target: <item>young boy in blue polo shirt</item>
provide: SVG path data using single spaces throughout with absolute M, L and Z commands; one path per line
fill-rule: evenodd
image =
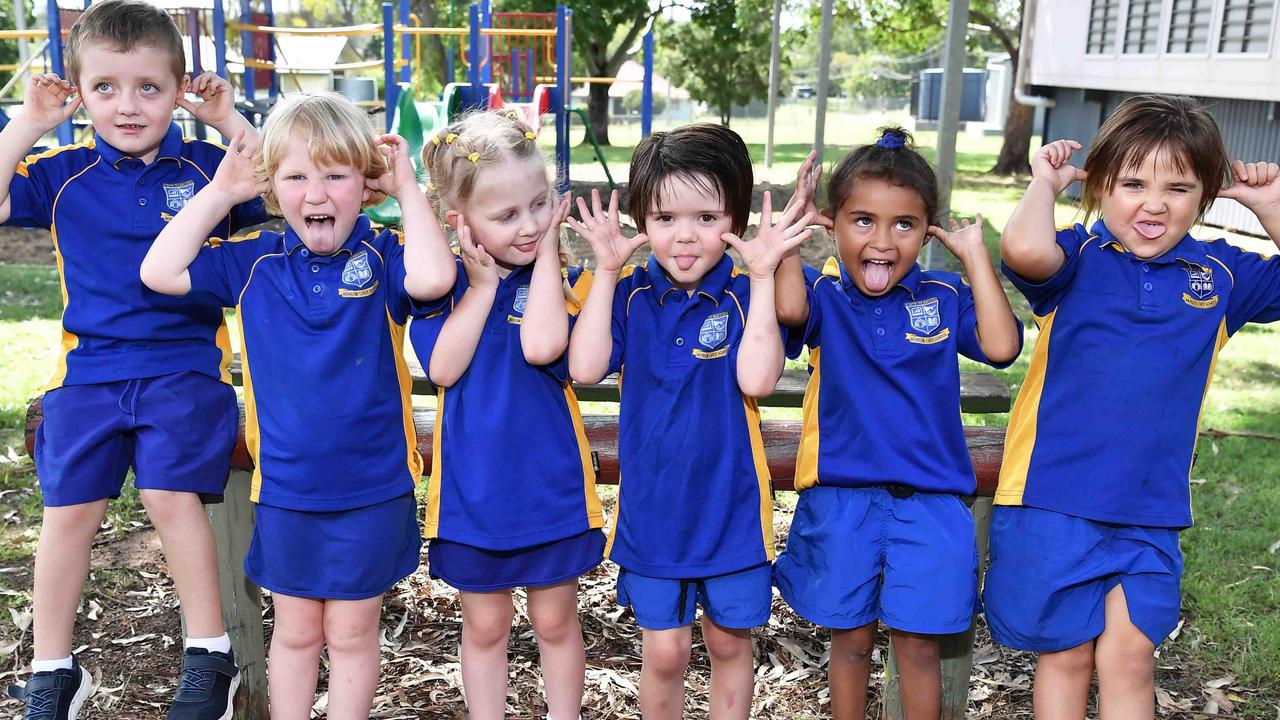
M 222 495 L 238 421 L 235 397 L 226 369 L 231 354 L 221 309 L 216 305 L 168 298 L 142 287 L 137 270 L 152 241 L 172 216 L 210 180 L 224 151 L 214 144 L 185 140 L 171 116 L 178 105 L 228 137 L 251 126 L 233 110 L 231 86 L 212 73 L 190 81 L 184 75 L 184 44 L 174 23 L 162 9 L 138 0 L 107 0 L 93 4 L 73 26 L 66 44 L 68 79 L 35 74 L 28 83 L 22 110 L 0 134 L 0 218 L 10 225 L 47 228 L 52 232 L 64 303 L 61 354 L 43 402 L 44 419 L 36 434 L 35 462 L 44 504 L 43 524 L 35 561 L 33 677 L 15 694 L 26 698 L 28 717 L 74 718 L 90 692 L 91 679 L 71 655 L 75 612 L 87 574 L 92 543 L 109 499 L 118 496 L 130 466 L 143 504 L 158 532 L 187 625 L 182 679 L 169 718 L 225 717 L 239 677 L 221 618 L 213 536 L 200 497 Z M 20 160 L 43 136 L 83 106 L 94 126 L 93 139 Z M 229 207 L 217 221 L 223 233 L 266 220 L 260 202 Z M 202 104 L 185 100 L 184 91 L 202 96 Z
M 592 246 L 598 267 L 570 341 L 570 373 L 577 382 L 594 384 L 610 373 L 620 372 L 619 493 L 606 553 L 619 567 L 618 602 L 631 607 L 644 632 L 639 706 L 645 718 L 680 718 L 684 707 L 684 675 L 690 657 L 691 629 L 697 604 L 703 607 L 702 630 L 713 666 L 709 713 L 717 720 L 749 717 L 754 683 L 751 629 L 769 620 L 773 550 L 772 496 L 755 397 L 771 394 L 783 367 L 783 337 L 774 315 L 773 274 L 782 255 L 804 242 L 810 217 L 797 206 L 774 220 L 767 192 L 757 238 L 744 242 L 753 185 L 749 152 L 739 135 L 721 126 L 699 124 L 651 134 L 639 143 L 631 161 L 629 213 L 643 233 L 629 240 L 621 234 L 616 191 L 606 209 L 595 192 L 590 208 L 579 198 L 580 219 L 568 221 Z M 623 266 L 630 255 L 647 241 L 654 253 L 643 267 Z M 748 271 L 741 274 L 725 254 L 726 244 L 738 250 Z
M 239 136 L 211 182 L 161 234 L 141 267 L 145 284 L 170 295 L 207 296 L 237 311 L 245 368 L 246 440 L 255 464 L 251 498 L 256 504 L 254 536 L 244 564 L 247 577 L 273 593 L 275 623 L 268 664 L 272 718 L 307 718 L 313 706 L 321 648 L 328 645 L 330 718 L 367 718 L 377 684 L 380 658 L 378 632 L 382 594 L 417 568 L 420 543 L 413 490 L 423 472 L 412 419 L 411 386 L 403 354 L 405 324 L 415 302 L 439 299 L 455 282 L 452 255 L 415 178 L 404 139 L 391 135 L 375 136 L 366 113 L 344 98 L 326 93 L 288 96 L 275 107 L 263 127 L 260 158 L 251 142 Z M 225 209 L 259 194 L 286 219 L 286 230 L 204 242 Z M 361 210 L 386 196 L 397 198 L 405 232 L 375 231 Z
M 900 128 L 885 128 L 877 142 L 855 148 L 834 167 L 826 196 L 837 253 L 821 271 L 804 266 L 795 254 L 785 259 L 778 270 L 777 317 L 810 347 L 810 372 L 795 482 L 800 493 L 786 548 L 775 563 L 775 581 L 784 599 L 799 615 L 832 631 L 829 671 L 832 716 L 838 720 L 863 719 L 872 649 L 879 621 L 887 624 L 898 661 L 904 716 L 910 720 L 940 717 L 941 681 L 937 635 L 963 632 L 970 626 L 977 606 L 977 557 L 972 516 L 960 496 L 973 494 L 976 484 L 960 417 L 959 355 L 1000 368 L 1012 363 L 1021 350 L 1021 325 L 1013 314 L 983 242 L 981 216 L 947 232 L 938 226 L 939 198 L 937 175 Z M 953 272 L 923 271 L 917 264 L 919 250 L 932 235 L 962 262 L 967 279 Z M 811 159 L 802 167 L 793 204 L 808 205 L 817 181 Z
M 1025 381 L 1012 411 L 990 533 L 990 564 L 982 597 L 992 637 L 1001 644 L 1040 653 L 1033 685 L 1036 718 L 1084 718 L 1092 673 L 1096 670 L 1101 718 L 1154 718 L 1153 651 L 1178 624 L 1182 563 L 1177 534 L 1192 523 L 1189 478 L 1195 452 L 1199 418 L 1219 349 L 1247 323 L 1280 320 L 1280 255 L 1266 259 L 1220 240 L 1201 242 L 1187 233 L 1216 197 L 1230 197 L 1252 210 L 1271 238 L 1280 240 L 1280 169 L 1273 163 L 1231 164 L 1217 126 L 1206 108 L 1187 96 L 1141 95 L 1127 99 L 1101 126 L 1081 171 L 1067 162 L 1081 144 L 1063 139 L 1042 147 L 1032 158 L 1033 179 L 1001 236 L 1005 274 L 1029 300 L 1040 331 Z M 1098 221 L 1054 231 L 1054 197 L 1081 179 L 1085 212 Z

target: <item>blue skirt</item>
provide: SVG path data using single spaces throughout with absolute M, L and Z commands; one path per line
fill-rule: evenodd
M 491 550 L 437 538 L 429 543 L 429 572 L 431 577 L 442 580 L 455 589 L 471 592 L 489 592 L 522 587 L 546 587 L 576 578 L 597 566 L 603 560 L 604 534 L 597 528 L 568 538 L 525 548 L 510 550 Z
M 243 565 L 248 578 L 265 589 L 290 596 L 315 599 L 360 600 L 379 596 L 416 570 L 419 564 L 421 538 L 416 518 L 416 501 L 411 493 L 398 498 L 358 509 L 330 512 L 307 512 L 257 505 L 253 539 Z

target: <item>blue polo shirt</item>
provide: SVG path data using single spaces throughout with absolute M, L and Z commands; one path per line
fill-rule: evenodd
M 178 125 L 171 125 L 161 144 L 157 157 L 150 165 L 125 155 L 98 137 L 84 143 L 56 148 L 20 162 L 9 186 L 10 212 L 6 225 L 48 228 L 52 234 L 63 299 L 61 351 L 49 389 L 63 385 L 91 384 L 193 371 L 231 382 L 226 370 L 232 355 L 221 308 L 210 302 L 197 302 L 156 293 L 143 285 L 138 274 L 142 260 L 167 222 L 211 179 L 225 152 L 220 146 L 200 141 L 184 141 Z M 214 232 L 224 238 L 244 227 L 268 220 L 261 199 L 237 206 Z
M 1192 525 L 1189 475 L 1195 452 L 1199 418 L 1219 349 L 1246 323 L 1280 320 L 1280 258 L 1267 259 L 1219 240 L 1202 243 L 1189 235 L 1159 258 L 1141 259 L 1126 251 L 1100 220 L 1089 231 L 1081 225 L 1059 231 L 1056 240 L 1067 258 L 1058 273 L 1041 283 L 1030 282 L 1005 267 L 1005 273 L 1029 300 L 1040 331 L 1028 372 L 1011 414 L 996 504 L 1034 506 L 1092 520 L 1119 524 L 1181 528 Z
M 261 504 L 299 511 L 338 511 L 374 505 L 409 493 L 423 473 L 412 418 L 411 381 L 403 354 L 405 324 L 414 302 L 406 292 L 402 237 L 393 231 L 373 232 L 368 217 L 361 215 L 350 237 L 332 256 L 311 254 L 290 227 L 285 234 L 262 232 L 224 241 L 211 240 L 189 268 L 193 296 L 203 295 L 235 309 L 241 333 L 246 417 L 245 440 L 255 464 L 250 499 Z
M 452 387 L 439 389 L 424 535 L 494 550 L 512 550 L 563 539 L 603 526 L 603 515 L 595 487 L 595 474 L 577 401 L 569 382 L 566 357 L 548 366 L 530 365 L 524 357 L 519 334 L 534 266 L 516 267 L 498 286 L 496 297 L 469 367 Z M 423 367 L 429 367 L 431 354 L 445 322 L 470 285 L 459 258 L 455 288 L 442 309 L 413 319 L 409 337 Z M 578 300 L 565 302 L 572 321 L 590 284 L 590 273 L 571 267 L 566 276 Z
M 810 311 L 802 342 L 810 347 L 810 379 L 804 399 L 803 429 L 796 467 L 796 486 L 800 491 L 818 484 L 853 488 L 896 483 L 927 492 L 969 495 L 975 491 L 975 477 L 961 423 L 958 354 L 995 367 L 1006 367 L 1013 362 L 996 364 L 987 359 L 980 345 L 973 293 L 957 273 L 923 271 L 916 265 L 886 294 L 873 298 L 862 293 L 836 258 L 830 258 L 822 271 L 804 267 Z M 800 342 L 792 342 L 791 353 L 798 356 Z
M 656 578 L 707 578 L 748 568 L 773 560 L 772 493 L 756 401 L 741 394 L 735 369 L 749 301 L 749 277 L 738 273 L 727 255 L 705 275 L 693 296 L 674 285 L 653 256 L 644 267 L 627 267 L 616 290 L 612 311 L 612 353 L 608 372 L 620 372 L 619 462 L 620 476 L 618 507 L 606 549 L 609 558 L 631 572 Z

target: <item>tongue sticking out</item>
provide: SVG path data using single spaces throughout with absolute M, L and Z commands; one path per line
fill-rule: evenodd
M 675 259 L 677 266 L 683 271 L 687 271 L 691 269 L 698 258 L 691 256 L 677 256 Z
M 1160 223 L 1139 222 L 1134 225 L 1135 230 L 1146 239 L 1156 239 L 1164 233 L 1165 229 L 1164 225 Z
M 864 285 L 869 293 L 876 294 L 885 291 L 888 287 L 892 264 L 864 261 L 862 264 Z
M 313 252 L 329 253 L 336 247 L 335 228 L 335 223 L 332 217 L 321 219 L 307 219 L 306 224 L 306 232 L 307 244 Z

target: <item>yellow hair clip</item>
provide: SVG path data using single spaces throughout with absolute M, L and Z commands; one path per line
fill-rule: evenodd
M 525 133 L 525 137 L 530 140 L 535 140 L 536 138 L 536 134 L 531 131 L 526 131 Z
M 468 155 L 468 159 L 474 164 L 478 163 L 480 156 L 479 152 L 474 152 Z
M 518 120 L 520 117 L 518 112 L 514 110 L 508 110 L 505 114 L 507 117 L 513 120 Z
M 430 179 L 426 183 L 426 189 L 430 192 L 435 192 L 436 188 L 434 184 Z
M 439 133 L 431 138 L 433 144 L 437 146 L 440 144 L 441 140 Z
M 453 133 L 449 133 L 445 139 L 446 144 L 452 144 L 459 136 Z

